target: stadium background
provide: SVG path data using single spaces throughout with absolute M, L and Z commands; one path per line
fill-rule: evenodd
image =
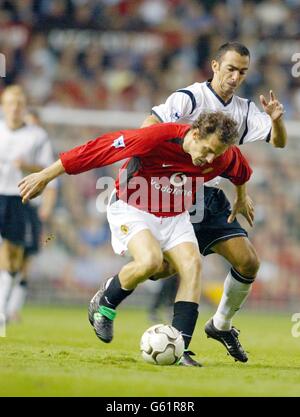
M 292 77 L 292 55 L 300 50 L 300 0 L 243 1 L 239 0 L 216 1 L 156 0 L 2 0 L 0 4 L 0 51 L 6 56 L 6 77 L 1 79 L 1 89 L 12 83 L 19 83 L 25 87 L 32 108 L 39 109 L 43 124 L 51 138 L 56 154 L 109 130 L 138 127 L 153 105 L 161 103 L 172 91 L 197 81 L 203 81 L 210 77 L 210 58 L 218 46 L 228 40 L 239 40 L 249 47 L 251 54 L 251 67 L 247 79 L 238 93 L 258 102 L 259 94 L 266 94 L 272 88 L 284 105 L 288 122 L 289 142 L 285 150 L 277 150 L 263 143 L 243 148 L 255 171 L 248 189 L 256 208 L 256 222 L 250 236 L 261 258 L 261 269 L 246 308 L 281 309 L 297 311 L 300 289 L 299 275 L 300 269 L 299 246 L 300 236 L 299 137 L 300 95 L 300 77 Z M 108 167 L 73 178 L 65 177 L 60 180 L 58 202 L 51 220 L 45 227 L 42 250 L 32 263 L 29 296 L 32 302 L 55 303 L 86 303 L 102 280 L 118 271 L 123 261 L 112 253 L 108 226 L 105 215 L 96 212 L 96 199 L 100 192 L 96 188 L 96 180 L 103 175 L 114 175 L 117 167 Z M 221 258 L 214 255 L 204 259 L 204 303 L 211 303 L 218 295 L 228 268 Z M 140 304 L 155 290 L 153 283 L 146 283 L 129 302 Z

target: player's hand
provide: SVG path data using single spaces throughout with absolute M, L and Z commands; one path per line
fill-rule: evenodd
M 254 209 L 253 202 L 249 196 L 247 196 L 243 199 L 236 199 L 235 203 L 234 203 L 231 215 L 228 218 L 228 223 L 232 223 L 236 217 L 237 214 L 240 214 L 244 216 L 248 222 L 251 227 L 253 226 L 254 222 Z
M 270 99 L 268 103 L 266 99 L 263 95 L 260 95 L 260 101 L 263 108 L 266 113 L 271 117 L 273 121 L 275 121 L 281 118 L 281 117 L 284 113 L 284 107 L 277 99 L 275 95 L 271 89 L 270 92 Z
M 33 173 L 23 178 L 19 184 L 18 184 L 20 195 L 22 198 L 22 203 L 24 204 L 28 202 L 29 200 L 34 198 L 41 194 L 45 188 L 47 186 L 48 182 L 45 178 L 42 173 Z

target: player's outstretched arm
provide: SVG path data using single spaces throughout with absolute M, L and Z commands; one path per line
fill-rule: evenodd
M 27 203 L 29 200 L 34 198 L 41 194 L 47 185 L 50 181 L 64 173 L 65 173 L 64 167 L 60 159 L 48 167 L 37 173 L 34 173 L 24 177 L 18 185 L 23 204 Z
M 286 146 L 287 140 L 287 133 L 285 125 L 283 121 L 284 107 L 279 101 L 276 97 L 272 90 L 270 90 L 270 99 L 268 103 L 266 99 L 263 95 L 260 95 L 260 101 L 263 108 L 266 113 L 271 117 L 272 121 L 272 126 L 271 137 L 270 141 L 274 147 L 283 148 Z
M 70 175 L 74 175 L 107 165 L 135 156 L 144 156 L 151 150 L 166 140 L 170 139 L 176 135 L 181 128 L 176 125 L 164 124 L 160 126 L 155 126 L 144 129 L 127 130 L 107 133 L 65 152 L 60 154 L 60 159 L 47 168 L 39 172 L 26 176 L 19 184 L 20 194 L 24 203 L 42 193 L 48 183 L 52 180 L 65 172 Z
M 228 223 L 232 223 L 234 220 L 237 214 L 243 215 L 246 219 L 251 227 L 253 226 L 254 218 L 254 210 L 253 203 L 247 192 L 246 184 L 249 180 L 252 174 L 252 170 L 247 160 L 240 150 L 235 146 L 233 146 L 228 154 L 230 158 L 229 161 L 229 165 L 226 170 L 221 176 L 222 176 L 230 180 L 236 187 L 236 198 L 234 203 L 231 214 L 228 218 Z

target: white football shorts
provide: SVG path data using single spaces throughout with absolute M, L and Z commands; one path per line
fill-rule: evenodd
M 182 243 L 189 242 L 195 243 L 198 246 L 197 240 L 190 219 L 190 214 L 186 211 L 173 217 L 159 217 L 144 211 L 138 209 L 120 200 L 115 201 L 111 203 L 112 198 L 115 199 L 115 192 L 113 192 L 107 207 L 107 217 L 112 234 L 111 241 L 113 249 L 116 254 L 123 255 L 127 254 L 129 241 L 139 232 L 146 229 L 150 230 L 159 243 L 163 252 L 167 251 Z

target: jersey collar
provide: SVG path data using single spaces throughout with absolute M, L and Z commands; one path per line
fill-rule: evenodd
M 228 106 L 231 102 L 233 98 L 233 96 L 226 102 L 218 95 L 212 87 L 211 84 L 211 79 L 207 81 L 206 80 L 206 85 L 209 89 L 215 96 L 220 102 L 224 107 Z
M 22 125 L 15 129 L 10 129 L 6 123 L 5 121 L 5 125 L 8 131 L 9 130 L 11 132 L 15 132 L 19 131 L 27 126 L 29 126 L 24 122 L 23 121 Z

